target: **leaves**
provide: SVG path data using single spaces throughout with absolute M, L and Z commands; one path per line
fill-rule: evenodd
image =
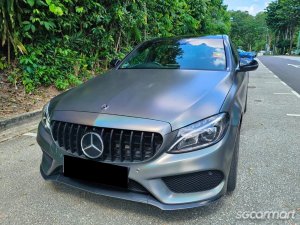
M 39 23 L 45 27 L 47 31 L 53 30 L 56 26 L 55 25 L 52 21 L 42 21 Z
M 0 32 L 1 36 L 0 37 L 2 46 L 7 45 L 7 55 L 9 65 L 10 63 L 10 46 L 12 45 L 15 51 L 19 50 L 22 54 L 26 53 L 26 49 L 25 47 L 21 42 L 19 35 L 18 29 L 21 22 L 19 14 L 20 16 L 21 11 L 17 4 L 19 4 L 18 0 L 1 0 L 0 3 Z
M 4 70 L 5 69 L 9 66 L 6 61 L 6 57 L 1 57 L 0 60 L 0 70 Z
M 255 16 L 250 15 L 248 12 L 238 11 L 230 11 L 231 21 L 232 19 L 231 26 L 231 36 L 236 46 L 241 48 L 247 51 L 251 51 L 254 50 L 259 51 L 265 48 L 266 44 L 267 27 L 265 21 L 265 13 L 260 13 Z
M 35 0 L 26 0 L 26 4 L 27 2 L 32 8 L 34 6 L 35 2 Z
M 14 21 L 9 29 L 3 30 L 0 23 L 0 35 L 3 36 L 2 41 L 6 44 L 8 39 L 15 42 L 13 47 L 23 73 L 21 79 L 28 92 L 32 91 L 39 85 L 48 85 L 55 84 L 57 88 L 64 89 L 77 84 L 106 69 L 109 61 L 114 58 L 122 58 L 140 42 L 151 38 L 180 35 L 201 35 L 211 33 L 229 33 L 229 15 L 221 0 L 155 0 L 151 1 L 141 0 L 128 1 L 94 0 L 4 0 L 6 4 L 17 3 L 4 19 L 8 20 L 12 13 Z M 12 33 L 16 37 L 22 37 L 17 40 L 8 36 Z M 18 53 L 25 53 L 27 48 L 29 54 L 23 55 Z M 20 41 L 27 44 L 23 46 Z M 2 15 L 0 12 L 0 20 Z M 2 0 L 0 4 L 1 9 Z
M 56 15 L 61 16 L 64 14 L 62 8 L 58 6 L 57 6 L 54 4 L 50 4 L 49 6 L 49 10 Z
M 35 25 L 28 21 L 24 21 L 23 24 L 23 26 L 24 24 L 23 29 L 25 32 L 31 30 L 32 33 L 34 33 L 36 29 Z
M 80 13 L 80 14 L 84 12 L 84 8 L 82 7 L 75 7 L 75 11 L 78 13 Z
M 266 9 L 266 21 L 268 26 L 273 33 L 275 41 L 274 45 L 278 48 L 278 53 L 284 54 L 287 52 L 291 52 L 295 38 L 296 38 L 296 33 L 297 27 L 299 30 L 300 24 L 300 0 L 282 0 L 280 1 L 275 1 L 270 3 Z

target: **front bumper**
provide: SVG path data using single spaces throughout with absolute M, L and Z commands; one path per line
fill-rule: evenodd
M 163 153 L 159 156 L 147 162 L 139 163 L 123 163 L 119 165 L 130 167 L 129 179 L 136 181 L 146 189 L 148 193 L 129 192 L 128 190 L 123 190 L 96 185 L 97 186 L 63 176 L 62 172 L 63 158 L 64 154 L 69 154 L 56 145 L 48 131 L 40 124 L 39 126 L 37 140 L 43 152 L 43 158 L 40 169 L 44 179 L 59 182 L 87 191 L 97 194 L 144 203 L 150 204 L 165 210 L 171 210 L 197 207 L 205 205 L 219 198 L 226 193 L 227 181 L 234 147 L 237 128 L 234 126 L 230 126 L 224 138 L 216 144 L 202 150 L 178 154 L 173 154 Z M 224 176 L 223 180 L 215 187 L 211 189 L 197 192 L 181 193 L 172 192 L 161 178 L 183 174 L 188 174 L 201 171 L 215 170 L 222 172 Z

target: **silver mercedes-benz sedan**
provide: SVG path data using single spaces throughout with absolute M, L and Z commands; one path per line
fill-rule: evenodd
M 165 210 L 189 208 L 205 205 L 219 198 L 227 192 L 231 192 L 236 188 L 240 130 L 247 103 L 248 71 L 254 70 L 259 66 L 256 60 L 239 59 L 238 53 L 228 37 L 224 35 L 217 36 L 164 38 L 147 41 L 139 45 L 121 61 L 113 59 L 110 71 L 93 79 L 54 98 L 44 107 L 42 120 L 39 126 L 37 140 L 42 150 L 43 154 L 40 170 L 44 178 L 97 194 L 151 204 Z

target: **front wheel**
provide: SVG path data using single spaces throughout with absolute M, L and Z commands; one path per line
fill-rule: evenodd
M 245 104 L 244 111 L 245 114 L 247 110 L 247 100 L 248 92 L 247 92 Z
M 239 148 L 240 136 L 240 132 L 238 132 L 236 141 L 235 146 L 235 147 L 231 163 L 231 165 L 228 179 L 227 186 L 227 192 L 230 193 L 234 191 L 236 187 L 237 179 L 237 172 L 238 162 Z

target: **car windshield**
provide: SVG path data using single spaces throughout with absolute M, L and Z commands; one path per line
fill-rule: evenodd
M 175 69 L 198 70 L 225 70 L 226 66 L 226 60 L 223 41 L 222 39 L 187 38 L 187 39 L 174 40 L 174 39 L 159 40 L 146 42 L 133 51 L 123 62 L 118 69 Z

